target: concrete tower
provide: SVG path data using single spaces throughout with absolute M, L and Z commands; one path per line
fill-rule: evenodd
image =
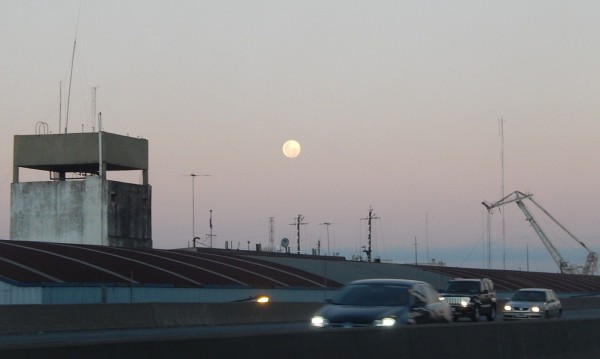
M 152 248 L 151 223 L 151 187 L 148 183 L 148 141 L 104 132 L 92 133 L 21 135 L 14 136 L 13 182 L 11 186 L 11 223 L 10 234 L 12 240 L 19 240 L 143 248 Z M 106 180 L 106 171 L 141 170 L 143 174 L 143 185 Z M 37 182 L 19 182 L 19 168 L 25 168 L 49 172 L 49 181 Z

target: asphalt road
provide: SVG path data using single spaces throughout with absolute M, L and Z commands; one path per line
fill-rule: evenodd
M 54 347 L 73 345 L 147 341 L 202 338 L 211 337 L 236 337 L 263 334 L 299 332 L 309 330 L 308 322 L 286 323 L 242 325 L 207 326 L 178 327 L 160 328 L 134 329 L 106 330 L 69 332 L 43 332 L 31 334 L 8 335 L 0 336 L 0 350 L 5 349 L 33 348 Z M 564 311 L 561 319 L 549 319 L 552 320 L 562 320 L 588 318 L 600 318 L 600 309 L 577 310 Z M 468 319 L 448 324 L 452 326 L 464 325 L 469 323 Z M 501 313 L 496 316 L 496 321 L 503 321 Z M 480 320 L 485 324 L 485 317 Z

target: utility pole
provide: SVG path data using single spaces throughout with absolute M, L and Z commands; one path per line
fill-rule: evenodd
M 326 229 L 327 235 L 327 254 L 329 257 L 330 253 L 330 241 L 329 230 L 329 226 L 333 223 L 327 222 L 323 222 L 325 223 L 321 223 L 321 225 L 325 225 L 327 230 Z
M 367 255 L 368 262 L 371 262 L 372 246 L 372 220 L 380 218 L 375 216 L 371 207 L 369 209 L 369 214 L 367 218 L 363 218 L 363 220 L 368 220 L 368 245 L 367 249 L 363 250 Z
M 429 238 L 428 219 L 428 214 L 427 209 L 425 215 L 426 233 L 426 263 L 428 263 L 430 262 L 429 257 Z
M 269 251 L 273 252 L 275 251 L 274 246 L 274 217 L 269 217 Z
M 209 234 L 206 235 L 209 237 L 210 248 L 213 248 L 213 237 L 214 237 L 218 236 L 213 234 L 212 215 L 213 210 L 211 208 L 209 211 Z
M 527 243 L 526 252 L 526 260 L 527 268 L 527 272 L 529 272 L 529 248 Z
M 415 252 L 415 265 L 418 265 L 417 247 L 417 237 L 415 236 L 414 244 Z
M 195 177 L 202 176 L 211 176 L 209 175 L 204 174 L 202 175 L 198 175 L 193 173 L 189 175 L 192 179 L 192 229 L 193 247 L 196 247 L 196 240 L 199 239 L 195 234 Z
M 300 254 L 300 226 L 303 225 L 308 224 L 303 222 L 304 216 L 300 214 L 295 218 L 295 222 L 289 225 L 293 225 L 296 226 L 297 230 L 297 254 Z

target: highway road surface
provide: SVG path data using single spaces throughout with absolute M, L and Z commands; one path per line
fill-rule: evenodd
M 261 324 L 241 325 L 200 326 L 135 329 L 103 330 L 68 332 L 42 332 L 29 334 L 9 335 L 0 336 L 0 350 L 10 349 L 56 347 L 60 346 L 128 342 L 167 340 L 179 340 L 212 337 L 234 337 L 264 334 L 300 332 L 310 330 L 308 322 L 292 323 Z M 584 319 L 600 318 L 600 309 L 586 309 L 584 310 L 576 310 L 564 311 L 562 319 L 548 319 L 551 320 Z M 453 326 L 468 325 L 469 321 L 462 321 L 447 324 Z M 500 312 L 496 318 L 497 322 L 503 321 Z M 480 324 L 485 325 L 485 318 L 482 316 Z

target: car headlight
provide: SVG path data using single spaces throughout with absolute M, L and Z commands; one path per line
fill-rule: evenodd
M 445 297 L 441 296 L 439 297 L 439 301 L 444 301 L 445 299 Z
M 540 308 L 537 306 L 533 306 L 531 309 L 532 312 L 536 312 L 536 313 L 540 311 Z
M 460 301 L 461 306 L 463 307 L 467 307 L 470 303 L 471 301 L 469 297 L 462 297 Z
M 324 327 L 328 325 L 328 320 L 321 316 L 313 316 L 311 320 L 311 325 L 315 327 L 320 327 L 318 328 Z
M 387 317 L 380 320 L 377 320 L 373 323 L 377 326 L 387 327 L 391 327 L 395 325 L 396 323 L 396 322 L 395 318 Z
M 512 309 L 513 308 L 509 305 L 505 305 L 504 308 L 505 311 L 511 311 Z

